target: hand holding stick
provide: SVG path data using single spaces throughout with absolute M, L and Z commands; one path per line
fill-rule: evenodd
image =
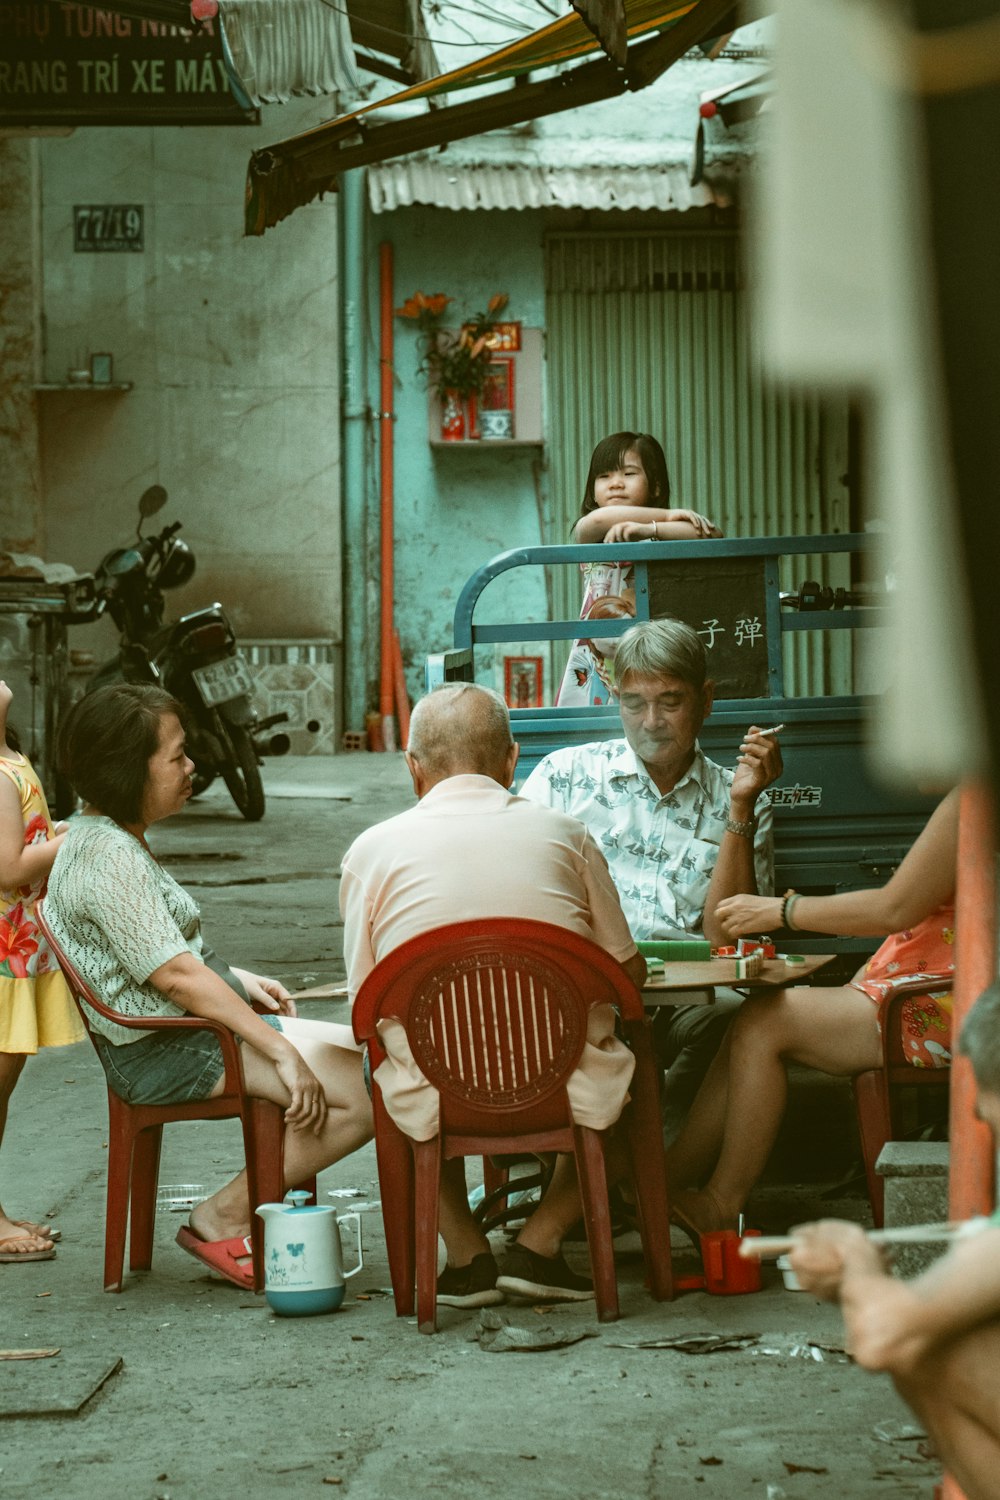
M 967 1220 L 894 1227 L 867 1231 L 866 1237 L 870 1243 L 877 1245 L 947 1242 L 976 1233 L 989 1226 L 990 1220 L 982 1216 Z M 788 1254 L 802 1241 L 792 1232 L 786 1236 L 758 1236 L 741 1241 L 739 1253 L 743 1258 L 763 1258 Z

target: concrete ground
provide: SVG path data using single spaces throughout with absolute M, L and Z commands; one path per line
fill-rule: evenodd
M 443 1309 L 435 1338 L 394 1317 L 378 1208 L 364 1212 L 366 1264 L 335 1316 L 275 1319 L 266 1302 L 207 1275 L 173 1243 L 180 1214 L 159 1215 L 153 1271 L 129 1276 L 121 1296 L 101 1291 L 106 1130 L 104 1078 L 88 1042 L 73 1049 L 45 1052 L 29 1063 L 15 1098 L 0 1168 L 0 1195 L 11 1212 L 56 1220 L 64 1232 L 55 1261 L 0 1268 L 0 1350 L 59 1349 L 51 1358 L 0 1363 L 0 1495 L 15 1500 L 84 1500 L 112 1493 L 133 1500 L 255 1500 L 258 1496 L 316 1497 L 331 1491 L 365 1500 L 517 1496 L 605 1500 L 815 1497 L 930 1497 L 937 1467 L 905 1427 L 910 1418 L 886 1381 L 866 1375 L 830 1349 L 791 1351 L 808 1340 L 840 1345 L 840 1315 L 811 1297 L 785 1291 L 773 1269 L 758 1296 L 719 1298 L 695 1292 L 658 1306 L 644 1292 L 639 1258 L 620 1260 L 621 1322 L 598 1326 L 591 1306 L 505 1312 L 520 1327 L 592 1335 L 561 1350 L 496 1354 L 475 1342 L 478 1314 Z M 261 825 L 245 825 L 220 786 L 153 834 L 156 851 L 202 904 L 209 941 L 231 961 L 277 975 L 294 989 L 343 976 L 336 882 L 340 856 L 357 831 L 410 803 L 402 757 L 359 755 L 278 760 L 267 765 L 268 811 Z M 836 1177 L 852 1158 L 851 1122 L 840 1087 L 806 1091 L 769 1186 L 754 1203 L 754 1219 L 770 1229 L 819 1212 L 864 1217 L 858 1190 L 821 1197 L 823 1175 Z M 178 1126 L 166 1133 L 160 1185 L 195 1184 L 209 1192 L 242 1164 L 239 1132 L 225 1123 Z M 357 1188 L 365 1204 L 379 1201 L 374 1152 L 370 1147 L 323 1175 L 319 1190 Z M 748 1347 L 698 1354 L 648 1347 L 648 1341 L 702 1333 L 761 1336 Z M 304 1014 L 344 1020 L 343 1003 L 311 1002 Z M 801 1140 L 814 1142 L 803 1170 Z M 16 1415 L 61 1404 L 54 1414 Z

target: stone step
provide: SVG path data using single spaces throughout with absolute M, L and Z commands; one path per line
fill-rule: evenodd
M 949 1150 L 948 1142 L 895 1141 L 886 1143 L 877 1161 L 876 1170 L 885 1180 L 885 1226 L 892 1227 L 943 1221 L 947 1219 Z M 907 1278 L 920 1274 L 948 1247 L 943 1244 L 902 1245 L 895 1248 L 893 1258 L 897 1274 Z

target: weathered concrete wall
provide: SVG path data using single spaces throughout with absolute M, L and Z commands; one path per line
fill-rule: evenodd
M 0 181 L 3 185 L 3 212 L 0 216 L 0 473 L 0 547 L 17 551 L 38 552 L 41 486 L 36 397 L 32 388 L 36 378 L 37 235 L 37 147 L 31 140 L 0 140 Z
M 340 640 L 340 569 L 337 296 L 334 199 L 303 209 L 262 239 L 243 239 L 242 212 L 246 159 L 265 138 L 260 130 L 238 128 L 80 129 L 70 138 L 40 142 L 45 379 L 57 382 L 95 350 L 113 353 L 115 379 L 134 383 L 131 392 L 64 391 L 40 397 L 46 553 L 85 569 L 134 530 L 137 497 L 148 484 L 161 483 L 171 495 L 163 520 L 180 519 L 198 560 L 197 577 L 171 600 L 177 612 L 221 598 L 242 637 L 322 636 Z M 72 207 L 79 203 L 142 203 L 146 212 L 143 253 L 73 253 Z M 327 99 L 266 110 L 266 139 L 292 134 L 332 113 Z
M 465 581 L 475 569 L 505 549 L 541 543 L 539 515 L 545 492 L 543 447 L 508 448 L 485 442 L 432 448 L 428 440 L 428 397 L 417 371 L 418 354 L 415 324 L 395 319 L 396 390 L 396 614 L 411 693 L 422 691 L 424 656 L 451 645 L 455 603 Z M 386 239 L 394 245 L 396 307 L 417 289 L 430 294 L 441 290 L 453 297 L 456 320 L 485 306 L 492 294 L 505 291 L 511 297 L 507 316 L 530 327 L 544 326 L 542 213 L 458 212 L 428 208 L 409 208 L 373 218 L 369 233 L 373 245 Z M 542 579 L 522 571 L 490 586 L 490 619 L 543 620 L 549 618 Z M 480 678 L 498 687 L 503 652 L 518 654 L 518 644 L 496 647 L 496 668 L 483 652 Z M 377 329 L 377 274 L 371 280 L 373 327 Z

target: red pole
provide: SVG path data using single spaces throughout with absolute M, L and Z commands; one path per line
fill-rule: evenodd
M 997 978 L 996 912 L 996 840 L 993 794 L 980 782 L 969 782 L 961 789 L 956 896 L 956 970 L 953 1000 L 953 1038 L 957 1041 L 962 1022 L 979 994 Z M 994 1204 L 994 1149 L 990 1130 L 975 1115 L 975 1084 L 969 1059 L 956 1056 L 952 1065 L 950 1091 L 949 1216 L 957 1220 L 991 1212 Z
M 400 641 L 398 631 L 393 630 L 393 669 L 396 711 L 399 723 L 401 746 L 405 751 L 408 747 L 410 716 L 410 704 L 405 680 Z
M 956 971 L 953 1000 L 953 1039 L 957 1040 L 963 1019 L 981 992 L 997 978 L 995 805 L 991 792 L 981 782 L 968 782 L 961 792 L 956 897 Z M 950 1087 L 949 1218 L 962 1219 L 992 1212 L 995 1200 L 995 1150 L 991 1130 L 975 1116 L 975 1082 L 968 1058 L 954 1056 Z M 964 1500 L 964 1494 L 954 1479 L 946 1473 L 941 1489 L 942 1500 Z
M 384 241 L 379 248 L 380 304 L 380 541 L 381 575 L 380 620 L 380 709 L 384 750 L 396 750 L 395 724 L 393 717 L 394 679 L 393 614 L 394 594 L 394 544 L 393 357 L 393 245 Z

